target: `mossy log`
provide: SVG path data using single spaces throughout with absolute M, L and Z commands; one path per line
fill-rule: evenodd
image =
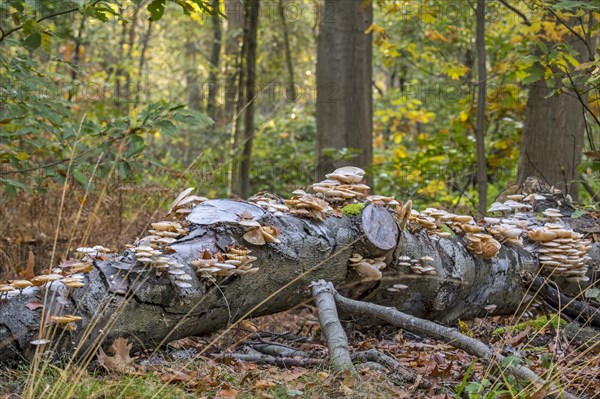
M 92 357 L 100 344 L 110 344 L 116 337 L 127 337 L 134 345 L 134 349 L 153 348 L 172 340 L 215 332 L 247 317 L 271 314 L 289 309 L 310 299 L 309 283 L 323 278 L 334 283 L 339 292 L 347 296 L 393 307 L 412 315 L 442 322 L 449 322 L 486 313 L 485 307 L 496 304 L 495 313 L 507 313 L 516 310 L 526 292 L 520 276 L 522 272 L 534 273 L 539 269 L 536 256 L 520 247 L 503 245 L 495 259 L 485 260 L 472 254 L 461 237 L 442 238 L 422 232 L 400 232 L 393 216 L 383 207 L 368 204 L 359 216 L 329 216 L 322 222 L 293 216 L 287 213 L 275 215 L 251 203 L 229 200 L 210 200 L 196 206 L 188 218 L 187 235 L 169 246 L 175 251 L 167 256 L 177 261 L 192 278 L 188 289 L 175 285 L 174 276 L 164 272 L 160 275 L 137 261 L 133 252 L 129 250 L 109 261 L 94 261 L 93 270 L 85 275 L 85 287 L 69 291 L 62 289 L 60 283 L 40 288 L 27 288 L 23 293 L 0 301 L 0 362 L 5 363 L 30 357 L 38 350 Z M 232 244 L 246 245 L 258 259 L 253 264 L 260 269 L 257 273 L 216 279 L 200 278 L 191 262 L 206 250 L 212 253 L 223 252 Z M 279 242 L 258 246 L 245 242 L 243 229 L 237 222 L 242 213 L 267 226 L 275 226 L 279 231 Z M 387 265 L 380 281 L 363 282 L 348 260 L 356 252 L 367 258 L 384 257 Z M 429 264 L 435 268 L 435 275 L 415 275 L 407 266 L 399 266 L 398 256 L 408 256 L 417 260 L 426 255 L 434 259 Z M 49 315 L 80 315 L 76 329 L 62 329 L 55 324 L 39 323 L 49 320 Z M 406 289 L 390 291 L 394 284 L 407 285 Z

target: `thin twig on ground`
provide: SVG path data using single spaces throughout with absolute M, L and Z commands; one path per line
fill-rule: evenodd
M 281 367 L 314 367 L 316 366 L 320 367 L 325 365 L 326 361 L 322 359 L 300 358 L 278 357 L 269 355 L 255 354 L 229 353 L 231 354 L 215 354 L 211 356 L 216 359 L 232 359 L 260 364 L 264 364 L 275 365 Z

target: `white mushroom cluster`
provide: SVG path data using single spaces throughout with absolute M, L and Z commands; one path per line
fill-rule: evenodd
M 176 241 L 178 237 L 184 236 L 188 234 L 187 232 L 179 222 L 173 221 L 160 221 L 162 222 L 151 223 L 152 229 L 149 230 L 150 235 L 144 238 L 151 243 L 159 246 L 163 245 L 167 245 L 171 244 Z
M 277 243 L 281 242 L 276 238 L 279 234 L 278 229 L 272 226 L 263 226 L 258 222 L 252 219 L 252 216 L 246 217 L 242 215 L 237 223 L 244 228 L 245 233 L 243 236 L 244 240 L 255 245 L 264 245 L 267 243 Z
M 318 183 L 312 184 L 312 189 L 316 192 L 322 194 L 327 201 L 334 203 L 345 203 L 363 199 L 367 197 L 370 187 L 361 183 L 365 174 L 364 170 L 357 167 L 348 166 L 337 169 L 332 173 L 326 175 L 327 179 Z
M 531 202 L 535 201 L 535 199 L 541 197 L 533 194 L 526 197 L 521 194 L 514 194 L 506 196 L 507 200 L 503 202 L 494 202 L 491 206 L 487 211 L 489 213 L 499 213 L 504 214 L 508 212 L 526 211 L 532 209 L 532 205 L 525 202 Z
M 172 268 L 180 268 L 181 266 L 176 260 L 168 257 L 163 254 L 160 250 L 156 249 L 151 246 L 147 245 L 141 245 L 136 247 L 132 247 L 131 249 L 134 253 L 136 257 L 136 261 L 143 263 L 150 266 L 156 270 L 159 275 L 163 270 L 169 270 Z
M 568 282 L 586 282 L 590 279 L 586 276 L 588 269 L 588 265 L 590 258 L 588 254 L 591 248 L 591 240 L 587 239 L 583 239 L 583 235 L 574 231 L 560 223 L 550 222 L 535 230 L 530 230 L 527 234 L 530 239 L 534 241 L 539 242 L 540 246 L 537 251 L 541 265 L 545 270 L 549 271 L 552 276 L 565 277 Z
M 392 286 L 393 287 L 387 288 L 387 291 L 392 292 L 400 292 L 401 290 L 405 290 L 409 288 L 410 287 L 404 284 L 397 283 Z
M 62 270 L 58 268 L 54 268 L 50 274 L 42 274 L 34 277 L 30 280 L 23 279 L 21 280 L 12 280 L 5 282 L 0 282 L 0 300 L 4 296 L 5 300 L 11 296 L 24 293 L 22 292 L 27 289 L 43 286 L 47 284 L 51 288 L 53 283 L 61 284 L 70 289 L 81 288 L 85 286 L 84 279 L 84 275 L 80 272 L 90 272 L 89 267 L 84 270 L 78 269 L 74 269 L 75 271 Z M 73 264 L 82 262 L 72 261 Z
M 86 262 L 92 262 L 95 258 L 100 257 L 114 253 L 114 251 L 100 245 L 97 245 L 93 247 L 80 247 L 76 249 L 76 252 L 83 254 L 82 260 Z
M 408 256 L 399 256 L 397 265 L 407 267 L 415 274 L 422 275 L 437 275 L 435 268 L 432 266 L 433 258 L 429 256 L 424 256 L 418 259 L 414 259 Z
M 208 251 L 204 251 L 201 257 L 191 262 L 195 266 L 199 276 L 205 278 L 222 277 L 226 277 L 234 275 L 239 275 L 252 274 L 258 272 L 259 268 L 253 267 L 252 263 L 258 258 L 250 255 L 251 250 L 243 246 L 237 245 L 229 245 L 225 254 L 220 254 L 213 255 Z
M 177 286 L 181 288 L 192 288 L 191 280 L 193 282 L 193 277 L 186 272 L 183 265 L 174 261 L 168 264 L 168 272 L 169 276 L 173 278 L 173 283 Z
M 485 229 L 481 226 L 477 225 L 472 216 L 466 215 L 459 215 L 434 208 L 428 208 L 420 212 L 412 210 L 409 220 L 413 227 L 420 227 L 425 229 L 429 232 L 443 238 L 447 238 L 451 236 L 451 232 L 444 230 L 442 226 L 446 226 L 453 231 L 460 234 L 467 233 L 479 233 Z
M 481 233 L 472 233 L 465 236 L 467 243 L 467 248 L 471 251 L 476 255 L 484 259 L 491 259 L 495 258 L 498 254 L 501 247 L 501 244 L 489 234 Z
M 350 259 L 350 264 L 356 271 L 360 277 L 366 280 L 370 281 L 374 281 L 381 280 L 382 276 L 382 271 L 387 265 L 384 257 L 380 257 L 372 259 L 362 257 L 359 253 L 354 253 Z
M 167 215 L 173 215 L 181 217 L 187 216 L 196 205 L 200 203 L 208 200 L 207 198 L 194 195 L 190 195 L 195 188 L 191 187 L 185 190 L 178 195 L 171 205 Z
M 313 195 L 297 191 L 295 195 L 289 200 L 285 200 L 285 204 L 289 207 L 291 214 L 298 216 L 324 221 L 327 217 L 327 213 L 333 210 L 327 202 Z
M 493 235 L 495 239 L 496 239 L 502 243 L 509 243 L 521 247 L 523 246 L 522 235 L 529 225 L 526 221 L 522 221 L 515 219 L 497 219 L 497 223 L 493 218 L 485 218 L 489 224 L 488 229 L 489 233 Z
M 399 201 L 394 198 L 396 197 L 390 196 L 390 197 L 379 195 L 370 195 L 365 199 L 375 205 L 386 207 L 396 207 L 401 205 Z
M 267 211 L 276 215 L 288 212 L 289 208 L 284 204 L 282 200 L 271 194 L 264 192 L 259 192 L 253 196 L 248 199 L 248 202 L 254 203 L 262 208 Z

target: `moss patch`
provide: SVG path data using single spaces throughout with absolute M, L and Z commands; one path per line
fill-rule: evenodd
M 549 321 L 546 316 L 539 316 L 538 318 L 530 320 L 525 322 L 519 323 L 513 326 L 503 327 L 497 329 L 492 332 L 492 335 L 497 335 L 505 333 L 507 329 L 511 332 L 521 332 L 525 330 L 528 326 L 534 331 L 538 331 L 542 329 L 546 328 L 551 325 L 553 328 L 557 328 L 559 324 L 563 326 L 567 324 L 567 322 L 556 315 L 552 315 Z
M 359 215 L 365 206 L 365 203 L 357 203 L 353 204 L 349 204 L 342 208 L 342 211 L 343 215 L 348 216 L 354 216 Z

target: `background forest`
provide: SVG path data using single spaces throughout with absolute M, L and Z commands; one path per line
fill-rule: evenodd
M 323 165 L 354 164 L 367 169 L 376 193 L 414 200 L 418 207 L 436 206 L 451 210 L 481 211 L 503 192 L 533 173 L 570 193 L 584 205 L 594 206 L 600 196 L 598 66 L 596 47 L 598 1 L 429 0 L 354 2 L 298 0 L 249 1 L 221 0 L 74 0 L 70 1 L 4 0 L 0 1 L 0 166 L 1 272 L 7 275 L 24 266 L 30 251 L 39 260 L 54 262 L 75 246 L 97 242 L 118 247 L 136 237 L 154 213 L 165 211 L 171 198 L 190 185 L 207 197 L 243 196 L 262 190 L 288 197 L 293 190 L 318 180 Z M 327 110 L 327 104 L 345 101 L 349 92 L 360 108 L 373 113 L 363 132 L 370 139 L 356 146 L 330 145 L 319 138 L 341 136 L 353 123 L 362 126 L 366 116 L 349 114 L 342 125 Z M 360 53 L 364 63 L 340 69 L 326 60 L 348 54 L 335 52 L 346 45 Z M 349 29 L 325 30 L 357 3 L 365 17 Z M 352 73 L 355 87 L 340 78 Z

